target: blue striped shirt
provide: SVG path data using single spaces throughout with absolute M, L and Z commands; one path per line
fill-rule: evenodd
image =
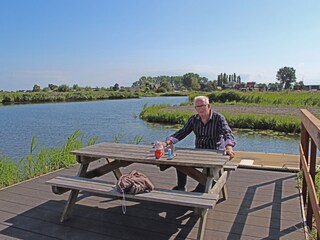
M 236 142 L 235 143 L 234 137 L 230 128 L 225 118 L 221 114 L 211 111 L 211 115 L 207 123 L 205 124 L 201 121 L 200 116 L 196 114 L 190 117 L 187 122 L 182 128 L 166 139 L 172 141 L 174 144 L 180 141 L 190 134 L 193 131 L 195 135 L 195 147 L 203 149 L 216 149 L 223 148 L 228 145 L 231 146 L 235 146 Z

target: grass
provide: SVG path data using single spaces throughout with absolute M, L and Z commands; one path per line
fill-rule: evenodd
M 209 96 L 210 102 L 238 104 L 240 103 L 245 104 L 265 106 L 269 105 L 278 106 L 286 106 L 309 107 L 320 107 L 320 96 L 319 92 L 303 91 L 294 91 L 272 92 L 251 92 L 229 91 L 216 91 L 205 95 Z M 188 100 L 192 101 L 196 95 L 195 94 L 191 94 Z
M 248 113 L 237 114 L 227 113 L 222 113 L 225 117 L 232 128 L 248 129 L 271 130 L 280 132 L 291 133 L 300 133 L 300 119 L 298 118 L 287 116 L 278 116 L 265 114 L 259 115 Z M 145 106 L 140 114 L 141 118 L 149 122 L 153 122 L 169 124 L 185 124 L 190 116 L 194 114 L 194 113 L 186 111 L 167 111 L 164 109 L 170 106 L 168 105 L 155 105 L 151 106 Z
M 67 168 L 72 167 L 76 162 L 76 156 L 70 153 L 71 151 L 86 146 L 92 145 L 96 143 L 98 139 L 96 136 L 89 138 L 87 144 L 83 144 L 83 135 L 79 129 L 73 133 L 61 147 L 56 147 L 48 149 L 47 148 L 43 148 L 38 151 L 38 143 L 35 135 L 31 138 L 30 150 L 29 154 L 24 158 L 17 162 L 6 156 L 0 156 L 0 189 L 14 184 L 32 178 L 63 168 Z M 143 136 L 135 135 L 132 141 L 128 142 L 131 144 L 139 144 L 143 141 Z M 117 135 L 114 138 L 114 142 L 121 142 L 125 136 Z
M 92 101 L 108 99 L 119 99 L 136 98 L 140 97 L 139 94 L 126 91 L 105 91 L 99 90 L 101 91 L 91 91 L 69 92 L 0 92 L 0 102 L 4 104 L 10 104 L 33 103 L 38 103 L 59 102 L 65 102 L 88 101 Z
M 320 166 L 317 166 L 316 169 L 315 182 L 315 186 L 317 197 L 319 200 L 320 198 Z M 308 236 L 310 240 L 314 240 L 318 239 L 317 236 L 318 231 L 316 227 L 315 219 L 313 219 L 313 227 L 311 231 L 309 231 Z M 298 186 L 301 190 L 302 188 L 303 171 L 301 169 L 298 173 Z M 305 210 L 304 208 L 305 212 L 306 212 L 306 207 Z M 308 202 L 308 197 L 307 200 Z
M 300 133 L 301 129 L 300 128 L 301 121 L 299 118 L 287 116 L 282 116 L 263 114 L 259 115 L 248 113 L 234 114 L 230 113 L 222 112 L 229 124 L 231 128 L 252 129 L 267 130 L 271 130 L 279 132 L 290 133 Z
M 53 171 L 62 168 L 67 168 L 73 166 L 76 162 L 75 156 L 69 153 L 70 151 L 81 148 L 83 145 L 83 134 L 78 130 L 72 134 L 64 144 L 60 147 L 53 148 L 49 149 L 43 148 L 37 151 L 38 144 L 35 136 L 32 137 L 29 154 L 24 158 L 17 162 L 5 156 L 0 156 L 0 189 L 7 186 Z M 88 145 L 92 145 L 97 141 L 96 137 L 89 138 Z

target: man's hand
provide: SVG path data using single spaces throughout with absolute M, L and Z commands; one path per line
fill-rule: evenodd
M 229 155 L 230 157 L 229 161 L 230 160 L 233 158 L 234 158 L 235 154 L 235 152 L 233 150 L 232 146 L 226 146 L 224 153 L 225 155 Z

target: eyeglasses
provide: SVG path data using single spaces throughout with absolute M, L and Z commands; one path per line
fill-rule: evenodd
M 204 108 L 208 105 L 206 104 L 201 105 L 195 106 L 196 109 Z

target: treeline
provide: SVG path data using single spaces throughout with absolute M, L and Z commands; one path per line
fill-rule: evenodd
M 130 88 L 126 88 L 122 86 L 120 88 L 119 84 L 116 83 L 114 86 L 106 87 L 95 87 L 87 86 L 83 87 L 78 85 L 79 84 L 73 84 L 73 86 L 71 88 L 70 86 L 66 84 L 58 85 L 52 84 L 48 84 L 48 86 L 43 88 L 41 88 L 41 86 L 36 84 L 34 85 L 32 90 L 27 90 L 26 92 L 76 92 L 83 91 L 87 92 L 92 91 L 115 91 L 122 90 L 120 91 L 130 90 Z M 21 92 L 25 92 L 26 91 L 19 91 Z
M 137 81 L 132 84 L 132 88 L 136 89 L 139 91 L 149 92 L 147 91 L 164 92 L 176 90 L 179 91 L 183 90 L 202 91 L 213 91 L 224 85 L 222 84 L 232 83 L 236 84 L 237 83 L 241 83 L 241 77 L 236 75 L 235 73 L 230 75 L 223 73 L 219 74 L 217 80 L 210 80 L 195 73 L 188 73 L 181 76 L 164 76 L 150 77 L 143 76 Z
M 90 101 L 110 99 L 139 98 L 139 94 L 134 92 L 126 91 L 105 91 L 101 90 L 99 91 L 90 91 L 68 92 L 0 92 L 0 101 L 3 104 L 35 103 L 60 102 L 66 102 L 71 101 L 69 102 L 82 101 Z

